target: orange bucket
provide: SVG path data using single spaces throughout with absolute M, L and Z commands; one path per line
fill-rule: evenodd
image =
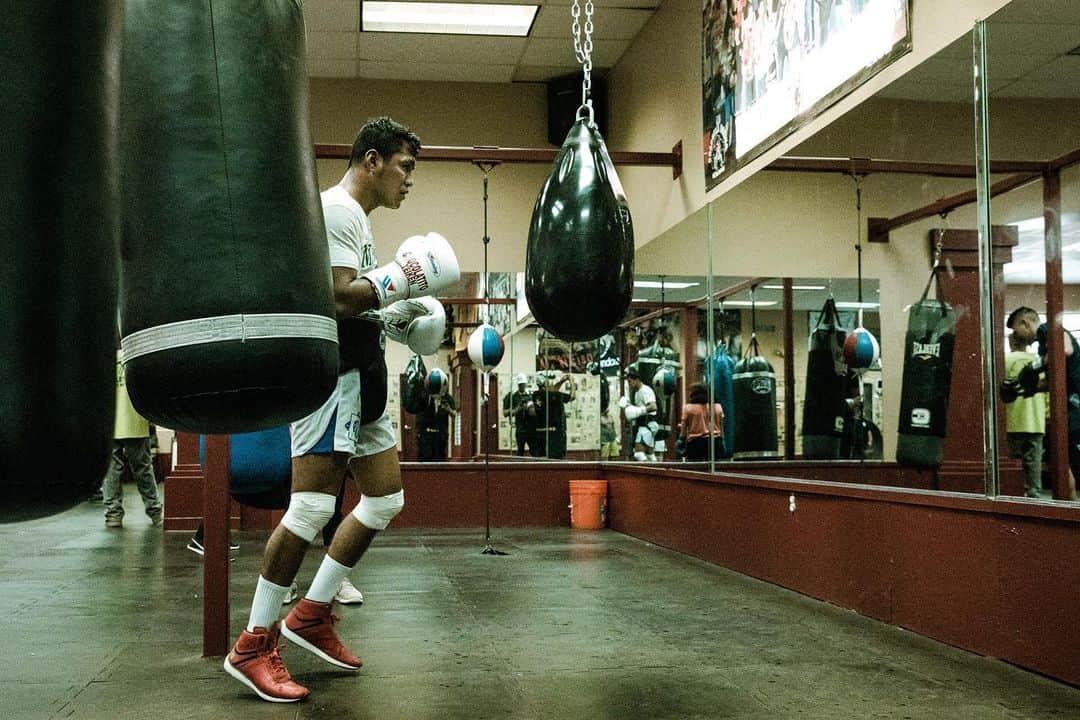
M 608 484 L 606 480 L 570 480 L 569 485 L 571 518 L 571 527 L 579 529 L 601 529 L 607 526 L 607 498 Z

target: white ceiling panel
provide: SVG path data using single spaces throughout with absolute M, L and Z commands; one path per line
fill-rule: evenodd
M 520 57 L 520 64 L 559 66 L 576 62 L 573 40 L 568 36 L 562 39 L 552 38 L 530 38 L 524 54 Z M 615 64 L 629 46 L 630 41 L 622 40 L 596 40 L 594 44 L 592 58 L 594 67 L 609 68 Z
M 1005 6 L 990 18 L 991 22 L 1028 23 L 1032 22 L 1053 23 L 1069 23 L 1080 24 L 1080 4 L 1075 0 L 1019 0 Z
M 375 79 L 401 79 L 407 74 L 407 79 L 419 81 L 472 82 L 511 83 L 515 65 L 506 65 L 486 64 L 480 65 L 449 63 L 412 63 L 405 69 L 400 62 L 379 62 L 362 60 L 357 63 L 357 73 L 359 77 Z
M 992 94 L 999 97 L 1080 97 L 1080 56 L 1062 56 Z
M 613 8 L 606 8 L 594 14 L 594 39 L 627 40 L 634 38 L 653 14 L 652 10 Z M 541 9 L 530 34 L 533 38 L 565 38 L 572 37 L 572 19 L 569 5 L 545 5 Z
M 345 59 L 355 60 L 357 56 L 357 43 L 359 32 L 308 31 L 306 39 L 307 55 L 311 57 Z
M 359 0 L 306 0 L 303 4 L 303 11 L 308 31 L 359 31 L 360 5 Z
M 469 36 L 363 32 L 359 34 L 357 47 L 359 60 L 397 63 L 406 74 L 411 66 L 418 63 L 429 64 L 444 63 L 454 65 L 516 64 L 528 39 L 512 37 Z
M 355 59 L 339 59 L 308 57 L 307 62 L 308 75 L 312 77 L 349 78 L 356 76 L 356 67 L 357 63 Z
M 1027 54 L 1062 54 L 1080 45 L 1080 24 L 1014 23 L 995 23 L 990 25 L 988 32 L 988 47 L 991 53 L 1012 55 Z

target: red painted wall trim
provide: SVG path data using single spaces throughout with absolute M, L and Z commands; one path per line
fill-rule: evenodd
M 818 482 L 709 475 L 676 471 L 659 472 L 606 466 L 604 476 L 609 482 L 609 518 L 613 529 L 859 612 L 971 651 L 1002 659 L 1080 685 L 1080 626 L 1075 622 L 1080 565 L 1072 554 L 1063 555 L 1059 549 L 1080 547 L 1080 508 L 880 488 L 828 486 Z M 656 497 L 664 497 L 665 512 L 657 512 Z M 788 502 L 794 492 L 796 508 L 792 513 Z

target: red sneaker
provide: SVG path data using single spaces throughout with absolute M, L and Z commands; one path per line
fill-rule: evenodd
M 224 669 L 231 675 L 249 687 L 262 699 L 272 702 L 296 702 L 309 696 L 309 690 L 293 681 L 279 654 L 281 649 L 278 645 L 279 625 L 275 623 L 268 629 L 259 627 L 242 633 L 224 662 Z
M 304 598 L 299 601 L 286 617 L 282 626 L 282 633 L 286 638 L 331 664 L 348 669 L 356 669 L 362 666 L 363 662 L 342 644 L 333 626 L 340 619 L 331 613 L 333 603 L 318 603 Z

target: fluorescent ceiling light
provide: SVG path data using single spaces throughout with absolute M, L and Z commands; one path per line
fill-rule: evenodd
M 777 301 L 760 301 L 738 300 L 729 300 L 727 301 L 719 301 L 723 306 L 728 307 L 736 306 L 739 307 L 765 307 L 777 305 Z
M 1016 227 L 1019 232 L 1033 232 L 1037 231 L 1042 232 L 1044 229 L 1044 217 L 1037 217 L 1012 223 L 1012 225 Z
M 361 30 L 368 32 L 387 32 L 511 36 L 527 37 L 538 9 L 538 5 L 483 4 L 427 2 L 385 2 L 363 0 L 361 14 Z
M 818 291 L 824 290 L 826 286 L 822 285 L 793 285 L 792 290 Z M 781 290 L 783 289 L 783 285 L 767 285 L 769 284 L 760 286 L 764 289 Z
M 666 281 L 662 284 L 658 281 L 634 280 L 634 288 L 653 288 L 660 289 L 661 287 L 666 290 L 677 290 L 692 287 L 696 287 L 700 283 L 692 282 L 684 282 Z
M 835 303 L 837 308 L 842 309 L 874 309 L 879 308 L 879 302 L 862 302 L 862 303 L 854 301 L 838 301 Z

